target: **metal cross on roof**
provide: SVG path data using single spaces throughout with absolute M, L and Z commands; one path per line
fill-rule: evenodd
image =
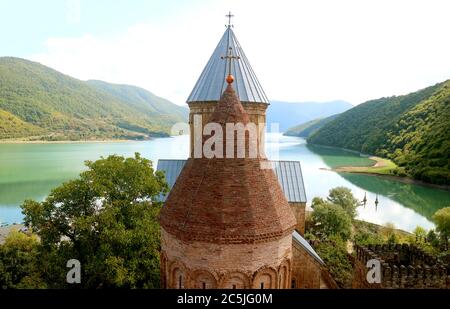
M 228 19 L 228 28 L 232 27 L 231 20 L 234 16 L 233 14 L 232 16 L 231 10 L 226 16 Z
M 228 75 L 231 75 L 231 70 L 232 62 L 233 60 L 237 60 L 242 59 L 238 56 L 235 56 L 233 55 L 233 51 L 232 47 L 229 47 L 229 50 L 228 55 L 224 56 L 221 56 L 221 59 L 226 59 L 224 60 L 228 61 Z

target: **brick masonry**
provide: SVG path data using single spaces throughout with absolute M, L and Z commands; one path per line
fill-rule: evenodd
M 209 242 L 185 241 L 179 239 L 162 229 L 161 235 L 163 252 L 161 260 L 162 278 L 167 278 L 163 283 L 163 287 L 168 288 L 231 288 L 261 288 L 262 282 L 264 288 L 288 288 L 290 283 L 290 271 L 292 256 L 292 237 L 288 235 L 279 240 L 249 244 L 218 244 Z
M 296 225 L 295 229 L 303 236 L 304 236 L 305 230 L 305 215 L 306 203 L 298 203 L 292 202 L 290 203 L 291 209 L 296 219 L 297 224 Z
M 160 216 L 162 241 L 161 260 L 161 275 L 163 288 L 289 288 L 292 259 L 292 234 L 297 222 L 272 169 L 261 169 L 261 164 L 268 163 L 263 154 L 259 153 L 256 158 L 229 159 L 211 158 L 190 158 L 185 166 L 167 199 Z M 208 122 L 221 123 L 224 134 L 226 123 L 248 123 L 254 119 L 258 121 L 265 119 L 265 110 L 257 108 L 251 118 L 238 99 L 234 90 L 230 84 L 210 115 Z M 237 154 L 237 143 L 235 139 L 235 154 Z M 245 137 L 248 149 L 248 133 Z M 259 135 L 257 143 L 262 143 Z

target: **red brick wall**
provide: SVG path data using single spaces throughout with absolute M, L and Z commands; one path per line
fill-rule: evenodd
M 166 282 L 166 288 L 180 288 L 180 275 L 182 280 L 181 288 L 203 288 L 205 283 L 205 288 L 250 288 L 260 289 L 263 282 L 265 288 L 289 288 L 290 271 L 292 256 L 292 236 L 288 235 L 277 241 L 253 244 L 218 244 L 202 242 L 185 242 L 177 239 L 163 229 L 161 233 L 162 249 L 161 267 L 162 271 L 162 282 Z

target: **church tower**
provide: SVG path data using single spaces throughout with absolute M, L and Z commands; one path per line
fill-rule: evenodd
M 223 141 L 234 139 L 233 157 L 198 158 L 191 155 L 177 179 L 160 213 L 161 233 L 161 279 L 163 288 L 256 288 L 289 288 L 291 283 L 292 259 L 292 237 L 296 220 L 273 170 L 265 168 L 270 164 L 258 147 L 256 157 L 239 158 L 237 134 L 227 135 L 226 125 L 258 123 L 265 122 L 265 111 L 268 102 L 230 27 L 229 27 L 195 87 L 188 101 L 191 108 L 191 117 L 195 114 L 202 115 L 205 125 L 209 123 L 219 124 L 224 134 Z M 245 153 L 250 154 L 250 134 L 245 134 Z M 215 147 L 223 147 L 223 153 L 229 150 L 224 143 Z M 259 145 L 262 136 L 257 136 Z M 202 138 L 203 144 L 208 138 Z
M 190 109 L 190 116 L 189 121 L 191 132 L 193 132 L 194 126 L 194 116 L 201 116 L 203 126 L 207 123 L 216 105 L 227 86 L 226 81 L 227 74 L 229 73 L 235 77 L 234 88 L 238 97 L 249 116 L 251 122 L 261 127 L 265 126 L 266 122 L 266 111 L 269 105 L 269 101 L 254 72 L 246 56 L 233 31 L 233 28 L 230 22 L 225 32 L 194 87 L 187 101 Z M 222 58 L 229 53 L 230 49 L 239 60 L 233 62 L 231 68 L 231 72 L 228 72 L 227 63 Z M 190 155 L 193 156 L 194 146 L 193 134 L 191 134 L 191 147 Z M 264 143 L 264 136 L 265 130 L 260 130 L 259 140 Z M 232 18 L 231 13 L 227 17 Z

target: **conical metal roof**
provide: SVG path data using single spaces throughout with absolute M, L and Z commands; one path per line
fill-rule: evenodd
M 221 57 L 229 55 L 230 46 L 233 55 L 239 57 L 239 59 L 232 61 L 231 73 L 235 78 L 234 87 L 241 102 L 244 103 L 270 103 L 240 45 L 231 27 L 228 27 L 201 75 L 186 103 L 199 102 L 219 101 L 227 86 L 225 79 L 228 74 L 228 62 Z

